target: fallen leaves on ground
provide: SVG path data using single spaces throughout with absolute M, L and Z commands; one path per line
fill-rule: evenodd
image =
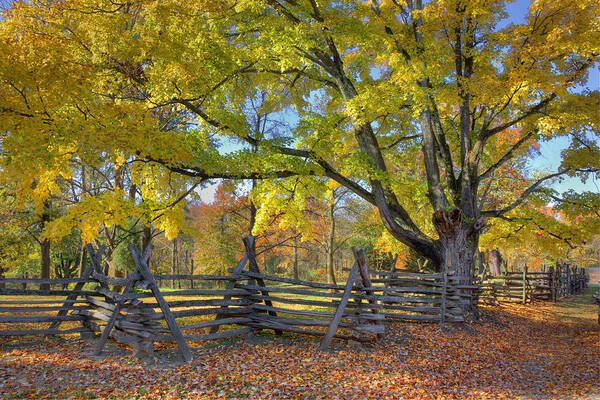
M 111 351 L 100 359 L 91 358 L 92 344 L 69 339 L 66 343 L 39 341 L 20 347 L 11 343 L 5 344 L 0 353 L 0 398 L 105 399 L 221 399 L 242 398 L 275 399 L 593 399 L 600 393 L 600 334 L 595 320 L 596 312 L 587 295 L 571 304 L 538 303 L 526 306 L 518 305 L 483 307 L 481 321 L 465 326 L 450 326 L 447 332 L 439 332 L 439 325 L 395 323 L 387 325 L 388 333 L 382 341 L 369 347 L 351 347 L 338 341 L 333 352 L 317 353 L 318 341 L 289 335 L 277 337 L 259 335 L 253 342 L 236 341 L 194 348 L 194 362 L 187 364 L 167 361 L 177 358 L 175 348 L 158 351 L 158 362 L 137 361 L 126 351 L 113 345 Z

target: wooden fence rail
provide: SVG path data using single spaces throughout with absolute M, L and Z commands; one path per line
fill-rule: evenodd
M 575 294 L 581 293 L 587 286 L 589 278 L 584 268 L 571 267 L 567 264 L 558 263 L 556 267 L 550 267 L 548 271 L 530 272 L 525 267 L 523 271 L 509 272 L 499 277 L 482 280 L 480 292 L 480 300 L 485 303 L 508 302 L 515 302 L 526 304 L 536 300 L 551 301 L 556 301 L 560 298 Z
M 188 341 L 221 339 L 250 334 L 263 329 L 322 337 L 319 349 L 326 350 L 334 338 L 359 341 L 373 341 L 385 333 L 384 320 L 439 322 L 464 322 L 463 304 L 474 301 L 470 287 L 460 287 L 452 276 L 434 275 L 407 273 L 402 271 L 376 272 L 368 269 L 363 251 L 354 249 L 356 261 L 344 286 L 292 279 L 260 273 L 254 252 L 253 237 L 244 238 L 246 254 L 229 275 L 153 275 L 148 268 L 151 246 L 142 253 L 132 244 L 131 249 L 137 268 L 125 278 L 107 277 L 101 266 L 102 247 L 97 252 L 88 244 L 91 263 L 80 279 L 3 279 L 4 287 L 0 289 L 0 335 L 57 334 L 81 333 L 85 338 L 100 332 L 100 339 L 96 344 L 95 353 L 100 354 L 108 338 L 127 344 L 137 353 L 152 353 L 155 342 L 176 342 L 185 361 L 192 360 L 192 354 L 188 346 Z M 202 287 L 178 290 L 160 290 L 157 281 L 218 282 L 218 288 L 206 289 Z M 30 285 L 28 290 L 6 287 L 23 283 Z M 31 289 L 36 284 L 47 286 L 52 289 Z M 19 296 L 18 300 L 8 300 L 1 296 Z M 111 285 L 123 288 L 118 292 L 112 290 Z M 39 323 L 50 323 L 50 327 L 40 327 Z M 51 288 L 61 284 L 61 290 Z M 60 330 L 62 323 L 70 324 Z M 71 289 L 63 285 L 75 284 Z

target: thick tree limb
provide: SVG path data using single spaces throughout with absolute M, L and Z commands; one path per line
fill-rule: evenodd
M 211 179 L 231 179 L 235 180 L 248 179 L 267 179 L 286 178 L 301 175 L 299 172 L 288 170 L 282 170 L 259 172 L 234 172 L 220 171 L 210 172 L 200 167 L 196 167 L 179 165 L 180 166 L 175 165 L 171 162 L 154 157 L 146 156 L 146 157 L 135 160 L 135 162 L 153 162 L 161 165 L 173 172 L 187 176 L 206 180 Z M 315 171 L 310 171 L 308 175 L 314 175 Z
M 432 113 L 432 121 L 434 130 L 437 137 L 436 141 L 438 146 L 441 163 L 444 169 L 446 177 L 447 185 L 453 200 L 457 206 L 460 202 L 460 181 L 457 180 L 453 165 L 452 156 L 444 130 L 442 126 L 437 105 L 432 96 L 428 96 L 430 101 Z

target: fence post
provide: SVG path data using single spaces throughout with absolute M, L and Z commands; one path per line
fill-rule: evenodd
M 260 275 L 260 270 L 257 263 L 255 253 L 255 236 L 248 236 L 243 239 L 243 241 L 246 251 L 248 258 L 248 267 L 250 271 Z M 266 289 L 266 285 L 262 277 L 258 276 L 256 278 L 257 285 L 265 289 L 260 290 L 262 295 L 268 298 L 269 294 Z M 266 306 L 273 307 L 271 300 L 264 300 Z M 268 315 L 276 317 L 277 315 L 275 311 L 267 311 Z M 275 334 L 280 335 L 282 334 L 282 330 L 274 329 Z
M 238 264 L 231 274 L 232 277 L 236 278 L 236 280 L 232 280 L 227 283 L 226 287 L 226 291 L 234 289 L 236 282 L 240 279 L 240 275 L 247 263 L 248 259 L 247 253 L 245 253 L 242 259 Z M 210 328 L 210 333 L 217 333 L 219 329 L 220 325 L 216 325 Z M 215 320 L 223 319 L 223 314 L 218 312 L 216 315 Z M 223 300 L 229 300 L 233 297 L 230 295 L 225 295 Z M 222 306 L 220 310 L 226 310 L 229 306 Z
M 522 276 L 522 304 L 525 305 L 527 300 L 527 266 L 526 263 L 523 267 Z
M 563 296 L 563 269 L 561 264 L 557 263 L 556 271 L 557 283 L 557 299 Z
M 354 247 L 351 248 L 353 252 L 356 260 L 358 264 L 360 274 L 363 285 L 366 288 L 365 293 L 370 296 L 374 295 L 374 292 L 368 288 L 372 287 L 372 284 L 370 278 L 365 255 L 364 250 L 358 250 Z M 377 301 L 369 298 L 368 303 L 376 305 Z M 373 314 L 377 314 L 378 312 L 377 308 L 375 307 L 371 309 Z M 382 322 L 380 320 L 376 320 L 376 325 L 383 326 Z M 381 333 L 377 333 L 377 338 L 380 338 L 384 335 Z
M 348 278 L 344 292 L 333 318 L 329 325 L 328 329 L 325 335 L 321 341 L 319 347 L 319 351 L 325 351 L 329 346 L 334 335 L 341 320 L 349 299 L 355 281 L 357 277 L 358 273 L 359 266 L 356 260 L 353 266 L 349 273 Z
M 148 261 L 152 248 L 152 244 L 150 243 L 142 255 L 135 244 L 131 244 L 129 247 L 138 270 L 147 283 L 163 313 L 163 316 L 166 321 L 170 331 L 178 345 L 183 357 L 186 362 L 190 362 L 193 358 L 191 351 L 187 345 L 179 327 L 167 303 L 164 299 L 157 284 L 155 279 L 148 266 Z
M 101 259 L 106 247 L 101 245 L 96 253 L 91 244 L 87 244 L 86 247 L 89 254 L 91 262 L 90 263 L 82 275 L 81 278 L 85 280 L 89 279 L 95 269 L 100 268 Z M 67 296 L 67 297 L 60 310 L 58 311 L 57 316 L 62 316 L 67 314 L 68 310 L 68 306 L 72 304 L 73 301 L 77 299 L 78 295 L 76 294 L 71 294 Z M 86 282 L 78 282 L 75 286 L 73 290 L 78 291 L 82 289 L 85 283 Z M 61 321 L 54 321 L 49 327 L 48 329 L 56 329 L 60 325 Z
M 568 296 L 572 294 L 572 283 L 571 285 L 572 279 L 572 273 L 570 265 L 566 264 L 565 269 L 566 267 L 567 279 L 566 278 L 567 286 L 567 291 L 566 295 Z
M 448 249 L 446 249 L 446 258 L 444 262 L 443 271 L 443 284 L 441 296 L 441 302 L 440 325 L 440 330 L 444 330 L 445 319 L 446 315 L 446 299 L 447 295 L 448 269 L 448 265 L 450 254 Z M 459 301 L 460 303 L 460 296 Z
M 550 266 L 548 270 L 547 280 L 550 288 L 550 296 L 549 300 L 556 302 L 555 281 L 555 270 L 553 266 Z

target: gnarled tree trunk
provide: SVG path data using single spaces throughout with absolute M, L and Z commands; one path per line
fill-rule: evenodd
M 448 271 L 453 271 L 458 279 L 458 283 L 462 285 L 468 285 L 472 284 L 472 275 L 478 244 L 479 233 L 483 227 L 484 223 L 483 219 L 479 219 L 472 225 L 463 222 L 462 213 L 458 208 L 454 208 L 449 211 L 442 210 L 434 212 L 433 223 L 439 235 L 439 243 L 441 247 L 441 254 L 448 267 Z M 466 314 L 474 312 L 473 307 L 471 302 L 465 302 L 460 305 Z

